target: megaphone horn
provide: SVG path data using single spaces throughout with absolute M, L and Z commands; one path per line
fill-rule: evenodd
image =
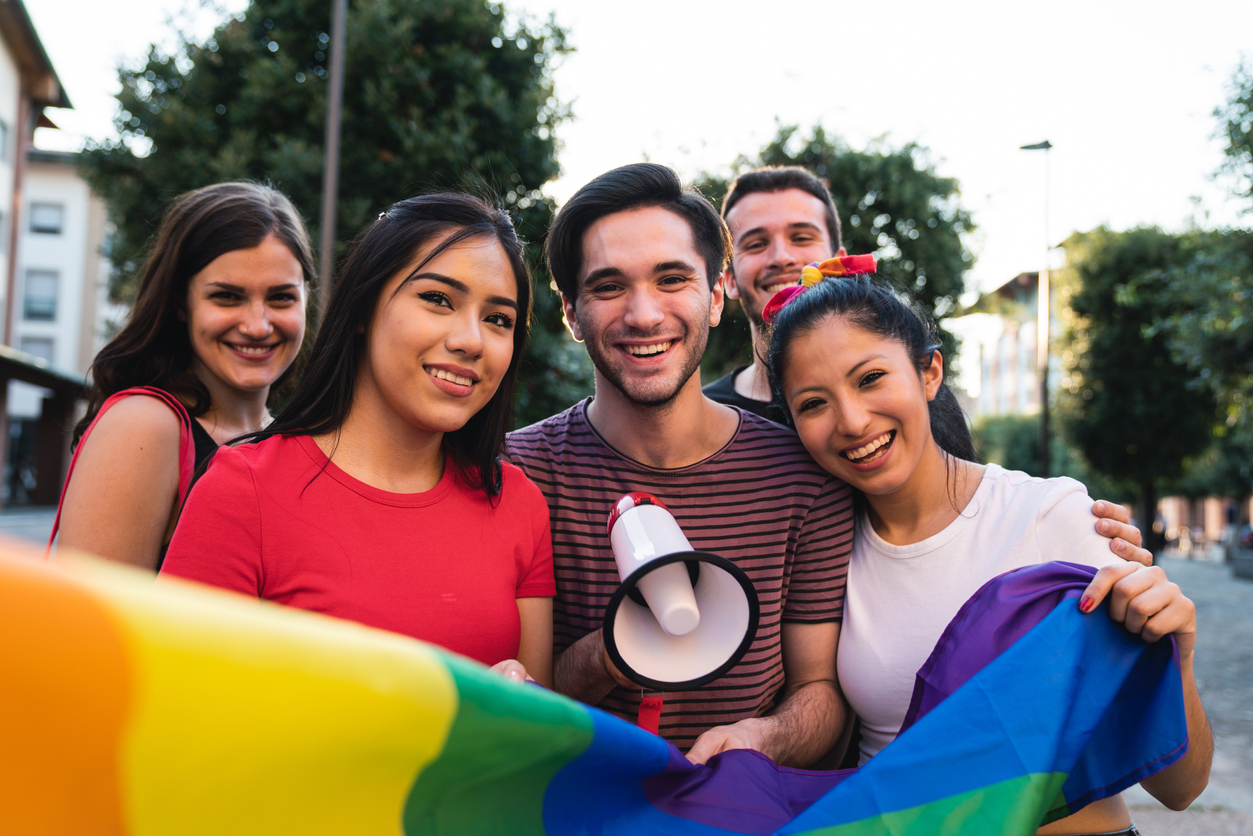
M 723 675 L 740 660 L 754 639 L 759 616 L 759 602 L 751 581 L 739 567 L 721 556 L 694 550 L 668 508 L 651 494 L 639 492 L 622 496 L 609 515 L 608 531 L 621 581 L 609 603 L 604 620 L 604 641 L 611 661 L 631 680 L 654 690 L 685 690 L 705 685 Z

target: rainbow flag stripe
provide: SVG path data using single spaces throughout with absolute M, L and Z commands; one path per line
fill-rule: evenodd
M 142 574 L 88 560 L 63 560 L 53 567 L 5 548 L 0 569 L 0 833 L 31 834 L 677 834 L 916 834 L 965 831 L 1031 834 L 1038 824 L 1108 795 L 1175 761 L 1187 749 L 1178 666 L 1171 644 L 1145 645 L 1100 616 L 1082 616 L 1073 602 L 1091 571 L 1058 563 L 1012 573 L 984 588 L 955 620 L 920 675 L 910 722 L 898 741 L 860 770 L 824 773 L 782 768 L 752 751 L 727 752 L 708 767 L 694 767 L 667 742 L 606 714 L 535 687 L 506 682 L 475 663 L 406 638 L 177 581 L 154 584 Z

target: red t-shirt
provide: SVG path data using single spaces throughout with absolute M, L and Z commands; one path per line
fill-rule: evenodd
M 481 489 L 468 487 L 456 478 L 450 462 L 435 488 L 416 494 L 390 493 L 362 483 L 331 463 L 308 436 L 275 436 L 259 443 L 221 448 L 193 489 L 180 518 L 161 571 L 276 602 L 347 619 L 432 642 L 490 665 L 518 654 L 521 626 L 515 598 L 555 595 L 548 509 L 541 493 L 516 466 L 503 464 L 503 488 L 494 505 Z

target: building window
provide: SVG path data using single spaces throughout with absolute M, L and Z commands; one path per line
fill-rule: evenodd
M 24 300 L 24 319 L 31 320 L 51 321 L 56 318 L 58 272 L 51 270 L 31 269 L 26 271 L 26 282 Z
M 51 204 L 33 203 L 31 207 L 30 216 L 31 232 L 37 233 L 58 234 L 62 233 L 63 219 L 63 206 L 59 204 Z
M 42 359 L 51 364 L 54 360 L 54 339 L 45 337 L 22 337 L 19 346 L 20 350 L 26 353 Z

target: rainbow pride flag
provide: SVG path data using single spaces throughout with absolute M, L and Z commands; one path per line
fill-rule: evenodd
M 1175 761 L 1187 747 L 1177 659 L 1170 644 L 1146 645 L 1100 615 L 1082 616 L 1074 602 L 1091 571 L 1057 563 L 1012 573 L 986 586 L 954 621 L 919 677 L 908 729 L 861 770 L 822 773 L 784 768 L 751 751 L 726 752 L 707 767 L 695 767 L 667 742 L 620 720 L 532 685 L 511 684 L 467 660 L 403 637 L 176 581 L 154 583 L 142 574 L 88 560 L 64 560 L 53 566 L 3 548 L 0 575 L 0 834 L 549 834 L 838 834 L 1033 833 L 1038 824 L 1111 794 Z

